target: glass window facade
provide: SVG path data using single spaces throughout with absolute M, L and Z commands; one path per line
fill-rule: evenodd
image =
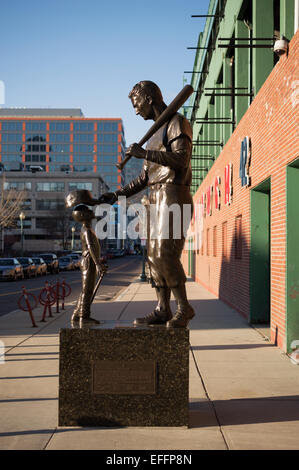
M 2 142 L 22 142 L 22 134 L 12 133 L 2 133 Z
M 93 166 L 89 165 L 74 165 L 73 167 L 73 171 L 76 172 L 93 172 Z
M 49 126 L 50 132 L 54 131 L 59 132 L 69 132 L 70 130 L 70 122 L 50 122 Z
M 111 190 L 117 190 L 123 182 L 123 178 L 114 164 L 125 156 L 125 147 L 124 129 L 121 119 L 98 119 L 78 118 L 60 119 L 42 118 L 0 119 L 1 127 L 0 132 L 1 136 L 0 159 L 3 169 L 8 170 L 12 169 L 29 171 L 32 165 L 39 165 L 44 171 L 99 172 L 109 185 Z M 20 165 L 13 168 L 13 164 Z
M 41 200 L 36 200 L 36 210 L 59 210 L 64 209 L 65 205 L 64 204 L 64 200 L 47 200 L 43 199 Z
M 21 155 L 16 155 L 12 154 L 10 155 L 2 155 L 2 162 L 22 162 L 22 158 Z
M 4 184 L 4 190 L 8 190 L 12 189 L 19 190 L 31 190 L 32 185 L 31 182 L 18 182 L 20 181 L 15 182 L 11 181 L 9 182 L 5 181 Z
M 62 182 L 40 182 L 36 183 L 36 191 L 41 192 L 43 191 L 48 192 L 60 192 L 64 191 L 64 183 Z
M 85 132 L 93 132 L 94 130 L 94 123 L 92 122 L 75 122 L 74 125 L 74 131 Z
M 79 190 L 83 189 L 87 190 L 92 191 L 92 183 L 88 182 L 71 182 L 73 183 L 69 183 L 69 189 L 70 191 L 78 189 Z
M 29 121 L 28 123 L 27 121 L 25 127 L 26 131 L 36 131 L 34 132 L 46 131 L 46 122 Z
M 14 122 L 2 122 L 2 131 L 21 131 L 22 129 L 22 123 L 20 122 L 16 122 L 12 121 Z

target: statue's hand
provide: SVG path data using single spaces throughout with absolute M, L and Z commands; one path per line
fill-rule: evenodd
M 97 275 L 100 276 L 103 272 L 103 274 L 107 271 L 108 267 L 106 264 L 102 263 L 98 264 L 96 266 Z
M 115 203 L 117 199 L 117 195 L 115 193 L 111 192 L 106 192 L 108 193 L 104 193 L 98 200 L 98 204 L 102 204 L 106 203 L 107 204 L 111 204 L 111 205 Z
M 135 143 L 134 143 L 130 145 L 126 152 L 126 155 L 129 155 L 137 158 L 144 159 L 146 156 L 146 152 L 139 144 Z

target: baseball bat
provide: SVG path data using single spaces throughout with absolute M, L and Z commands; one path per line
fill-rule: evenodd
M 173 116 L 180 108 L 190 96 L 194 91 L 192 85 L 185 85 L 184 87 L 174 99 L 161 114 L 144 136 L 138 143 L 141 146 L 151 138 L 162 126 L 164 124 L 172 118 Z M 115 166 L 121 171 L 132 156 L 128 155 L 119 163 Z

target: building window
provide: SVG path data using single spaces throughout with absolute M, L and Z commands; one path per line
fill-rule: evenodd
M 69 190 L 74 190 L 78 189 L 79 190 L 83 189 L 87 190 L 92 191 L 92 183 L 86 182 L 71 182 L 73 183 L 69 183 Z
M 88 132 L 92 132 L 94 129 L 94 123 L 92 122 L 75 122 L 74 125 L 74 131 Z
M 76 172 L 93 172 L 93 166 L 79 165 L 74 165 L 73 167 L 73 171 Z
M 235 258 L 238 259 L 242 259 L 242 215 L 240 215 L 236 217 L 235 222 Z
M 23 228 L 26 229 L 31 229 L 32 224 L 31 219 L 30 217 L 26 217 L 23 221 Z M 16 222 L 16 225 L 19 229 L 21 225 L 20 219 L 18 217 L 15 222 Z
M 26 162 L 46 162 L 46 155 L 40 155 L 36 154 L 34 155 L 30 155 L 26 154 L 25 159 Z
M 45 217 L 43 218 L 36 218 L 36 229 L 40 229 L 47 230 L 50 232 L 57 231 L 57 227 L 58 223 L 57 219 L 54 217 Z
M 8 144 L 2 144 L 2 152 L 6 152 L 10 153 L 13 152 L 13 153 L 17 152 L 21 152 L 22 150 L 22 145 Z
M 20 122 L 2 122 L 2 131 L 21 131 L 22 129 L 22 123 Z
M 52 192 L 60 192 L 64 191 L 64 183 L 62 182 L 46 182 L 42 183 L 36 183 L 36 191 L 43 192 L 41 191 Z
M 118 129 L 117 122 L 98 122 L 98 129 L 99 131 L 110 132 L 116 132 Z
M 216 257 L 217 255 L 217 226 L 214 226 L 213 229 L 213 257 Z
M 117 154 L 117 146 L 116 144 L 112 145 L 106 144 L 99 144 L 98 146 L 98 150 L 100 154 Z
M 74 144 L 74 153 L 93 153 L 93 145 L 91 144 Z
M 209 250 L 210 252 L 209 242 L 209 238 L 210 236 L 209 231 L 210 233 L 209 227 L 206 232 L 206 253 L 208 257 L 210 255 Z
M 50 146 L 49 151 L 55 153 L 65 153 L 63 152 L 69 153 L 70 151 L 70 145 L 57 144 L 56 146 L 55 144 Z
M 32 203 L 30 199 L 25 199 L 27 200 L 22 201 L 22 209 L 25 210 L 32 210 Z
M 74 155 L 73 160 L 74 162 L 85 163 L 92 163 L 94 157 L 91 155 L 83 156 L 85 155 Z
M 26 133 L 26 141 L 33 142 L 46 142 L 46 135 L 44 134 L 39 134 L 39 135 L 31 133 Z
M 62 163 L 69 163 L 70 157 L 68 154 L 66 155 L 62 153 L 63 154 L 57 155 L 50 154 L 52 155 L 49 157 L 49 161 L 51 162 Z
M 36 200 L 36 210 L 60 210 L 64 209 L 65 205 L 64 204 L 64 200 Z
M 69 131 L 70 129 L 70 123 L 68 122 L 50 122 L 50 131 L 59 131 L 57 132 Z
M 92 134 L 74 134 L 74 142 L 93 142 L 94 140 L 94 135 Z
M 46 123 L 44 122 L 36 122 L 29 121 L 31 122 L 26 122 L 26 131 L 46 131 Z
M 60 143 L 65 142 L 69 142 L 70 140 L 70 134 L 66 133 L 65 134 L 61 133 L 62 134 L 50 134 L 49 138 L 50 140 L 50 142 L 56 142 Z
M 9 134 L 3 133 L 2 136 L 2 142 L 22 142 L 22 134 Z
M 13 189 L 18 190 L 31 190 L 31 182 L 9 182 L 5 181 L 4 184 L 4 190 L 9 190 Z
M 12 155 L 2 155 L 2 162 L 22 162 L 22 157 L 20 155 L 16 155 L 10 154 Z
M 222 254 L 223 258 L 227 258 L 228 257 L 227 248 L 227 223 L 225 220 L 222 225 Z

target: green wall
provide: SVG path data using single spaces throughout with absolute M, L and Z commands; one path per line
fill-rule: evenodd
M 286 328 L 287 351 L 291 352 L 291 345 L 292 341 L 297 340 L 299 341 L 299 158 L 297 162 L 287 167 L 287 208 L 287 231 L 286 235 L 287 237 L 286 252 L 287 258 L 286 293 L 286 308 L 287 330 Z
M 271 218 L 270 195 L 270 178 L 251 190 L 251 238 L 250 261 L 250 323 L 269 323 L 270 319 L 270 240 Z

